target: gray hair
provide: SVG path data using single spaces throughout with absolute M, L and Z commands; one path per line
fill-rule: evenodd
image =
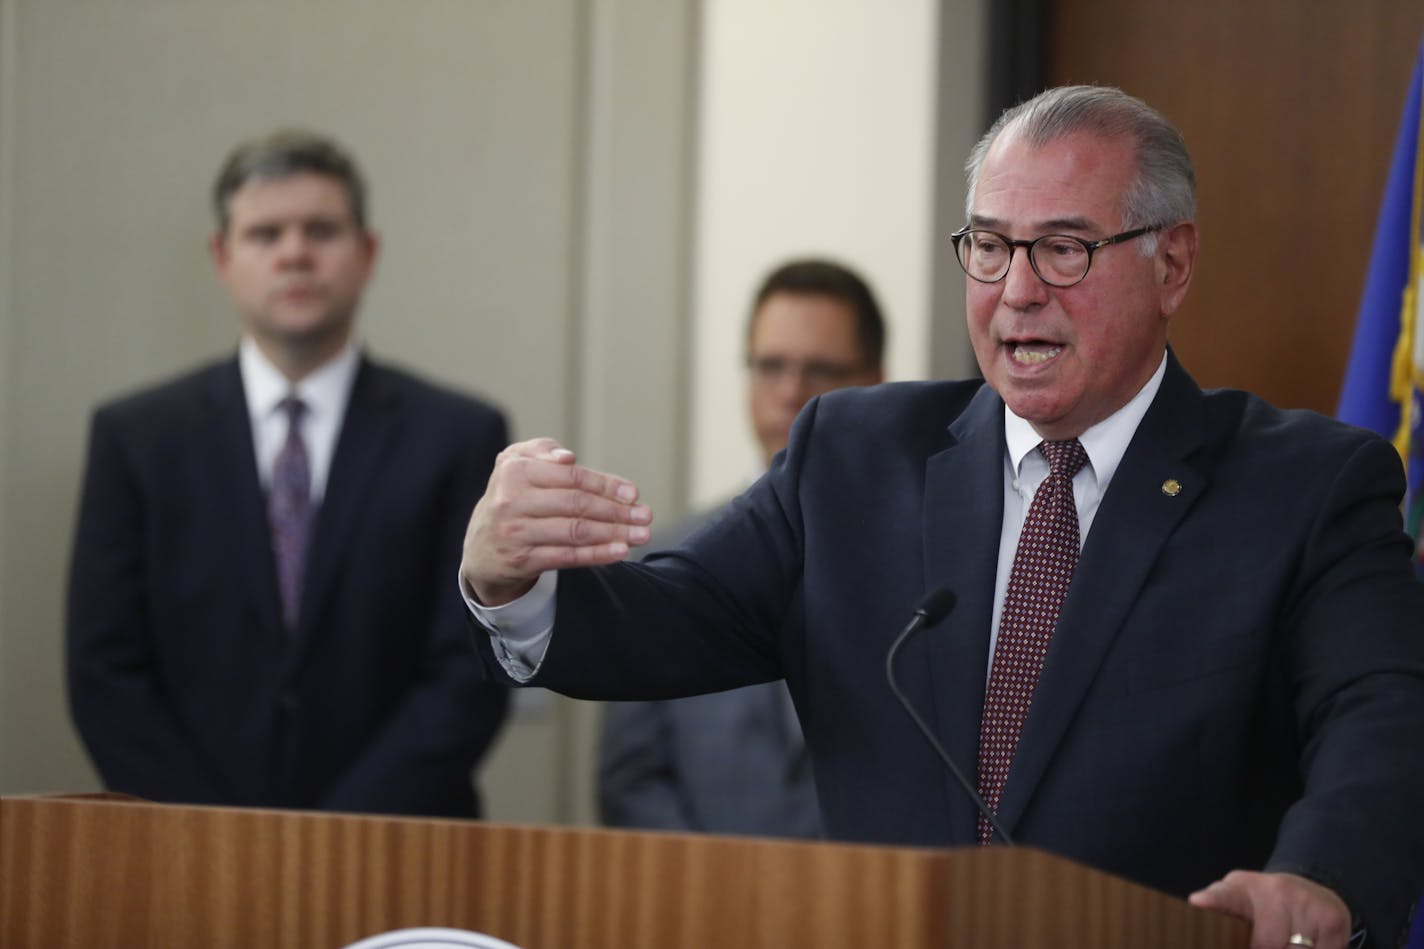
M 219 231 L 226 232 L 229 224 L 229 204 L 233 195 L 249 181 L 279 179 L 302 173 L 311 173 L 334 179 L 346 192 L 348 207 L 358 227 L 364 231 L 366 227 L 366 188 L 361 172 L 346 150 L 333 140 L 314 132 L 298 129 L 283 129 L 239 144 L 228 156 L 213 183 L 212 198 Z
M 1122 199 L 1123 228 L 1164 227 L 1194 219 L 1196 211 L 1196 184 L 1192 161 L 1180 132 L 1163 115 L 1139 99 L 1113 87 L 1082 85 L 1052 88 L 1005 111 L 973 148 L 966 163 L 967 186 L 966 215 L 972 211 L 980 168 L 995 139 L 1011 126 L 1032 146 L 1041 147 L 1073 133 L 1086 132 L 1104 139 L 1127 137 L 1134 141 L 1137 170 Z M 1155 234 L 1142 242 L 1142 252 L 1148 256 L 1156 250 Z

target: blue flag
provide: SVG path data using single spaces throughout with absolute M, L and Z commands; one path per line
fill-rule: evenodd
M 1424 251 L 1424 227 L 1421 223 L 1421 203 L 1424 199 L 1424 149 L 1421 145 L 1421 86 L 1424 82 L 1424 48 L 1421 44 L 1399 130 L 1376 230 L 1365 290 L 1358 316 L 1352 351 L 1337 413 L 1340 419 L 1376 431 L 1393 442 L 1405 466 L 1408 485 L 1404 505 L 1405 526 L 1415 541 L 1415 573 L 1424 581 L 1424 401 Z M 1424 927 L 1417 927 L 1410 949 L 1424 949 Z
M 1424 419 L 1424 276 L 1424 227 L 1421 223 L 1421 205 L 1424 201 L 1424 149 L 1421 145 L 1421 88 L 1424 84 L 1424 48 L 1421 44 L 1400 126 L 1376 230 L 1365 290 L 1358 316 L 1352 351 L 1337 413 L 1341 419 L 1375 431 L 1392 440 L 1406 467 L 1407 487 L 1403 510 L 1406 528 L 1415 540 L 1415 573 L 1424 581 Z M 1424 949 L 1424 912 L 1417 912 L 1406 949 Z

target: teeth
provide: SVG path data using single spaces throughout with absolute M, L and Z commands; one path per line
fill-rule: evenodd
M 1023 345 L 1016 345 L 1012 353 L 1014 361 L 1027 364 L 1037 364 L 1050 360 L 1062 351 L 1062 346 L 1056 346 L 1045 348 L 1030 349 Z

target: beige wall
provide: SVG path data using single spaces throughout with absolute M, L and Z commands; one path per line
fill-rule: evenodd
M 749 301 L 767 270 L 790 257 L 812 255 L 838 258 L 862 273 L 874 287 L 888 321 L 887 376 L 892 379 L 924 378 L 931 372 L 930 339 L 936 321 L 962 327 L 962 292 L 946 312 L 931 313 L 934 249 L 948 232 L 935 220 L 939 137 L 944 132 L 956 167 L 977 134 L 983 26 L 979 0 L 837 0 L 715 0 L 704 7 L 692 315 L 695 353 L 690 456 L 692 500 L 703 506 L 729 496 L 761 467 L 760 451 L 746 420 L 742 363 Z M 941 31 L 957 55 L 946 61 L 950 107 L 943 128 L 938 127 Z M 944 182 L 962 204 L 962 175 Z
M 240 5 L 181 0 L 0 0 L 0 793 L 87 789 L 96 782 L 69 725 L 62 684 L 62 595 L 88 414 L 95 402 L 232 348 L 235 324 L 203 254 L 210 175 L 234 140 L 282 122 L 310 123 L 345 139 L 366 165 L 384 254 L 361 320 L 372 351 L 451 384 L 486 394 L 510 409 L 517 435 L 551 434 L 578 448 L 584 460 L 631 475 L 663 513 L 682 509 L 703 459 L 693 455 L 690 372 L 740 391 L 738 359 L 694 343 L 690 310 L 726 313 L 739 330 L 749 276 L 723 277 L 700 261 L 725 251 L 697 245 L 696 179 L 722 180 L 717 161 L 698 151 L 699 72 L 723 82 L 762 42 L 743 0 L 423 0 L 245 0 Z M 869 202 L 907 167 L 915 181 L 877 231 L 895 252 L 872 276 L 897 309 L 895 369 L 902 377 L 927 371 L 929 265 L 941 226 L 928 219 L 942 128 L 934 128 L 937 8 L 924 0 L 828 0 L 813 9 L 786 0 L 826 23 L 815 39 L 781 49 L 790 77 L 796 59 L 858 44 L 876 9 L 898 11 L 854 63 L 863 75 L 902 74 L 916 101 L 877 127 L 878 133 L 920 153 L 852 177 L 849 189 Z M 596 707 L 529 691 L 486 773 L 491 814 L 505 820 L 590 821 Z M 717 138 L 735 153 L 767 146 L 768 129 L 730 121 Z M 945 19 L 976 24 L 981 0 L 944 0 Z M 950 90 L 966 115 L 977 114 L 977 74 Z M 868 108 L 901 85 L 862 82 Z M 725 308 L 690 286 L 692 273 L 729 300 Z M 778 91 L 783 100 L 820 95 L 814 86 Z M 700 36 L 716 23 L 717 44 L 700 46 Z

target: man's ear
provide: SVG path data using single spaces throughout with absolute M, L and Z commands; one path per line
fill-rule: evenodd
M 208 250 L 215 267 L 221 272 L 225 270 L 229 259 L 225 233 L 221 230 L 213 232 L 208 241 Z
M 365 230 L 361 237 L 363 250 L 366 279 L 370 277 L 374 270 L 381 246 L 380 236 L 375 230 Z
M 1169 317 L 1179 308 L 1185 297 L 1193 275 L 1198 249 L 1198 239 L 1195 222 L 1187 221 L 1158 232 L 1158 245 L 1156 273 L 1161 286 L 1160 311 L 1164 317 Z

